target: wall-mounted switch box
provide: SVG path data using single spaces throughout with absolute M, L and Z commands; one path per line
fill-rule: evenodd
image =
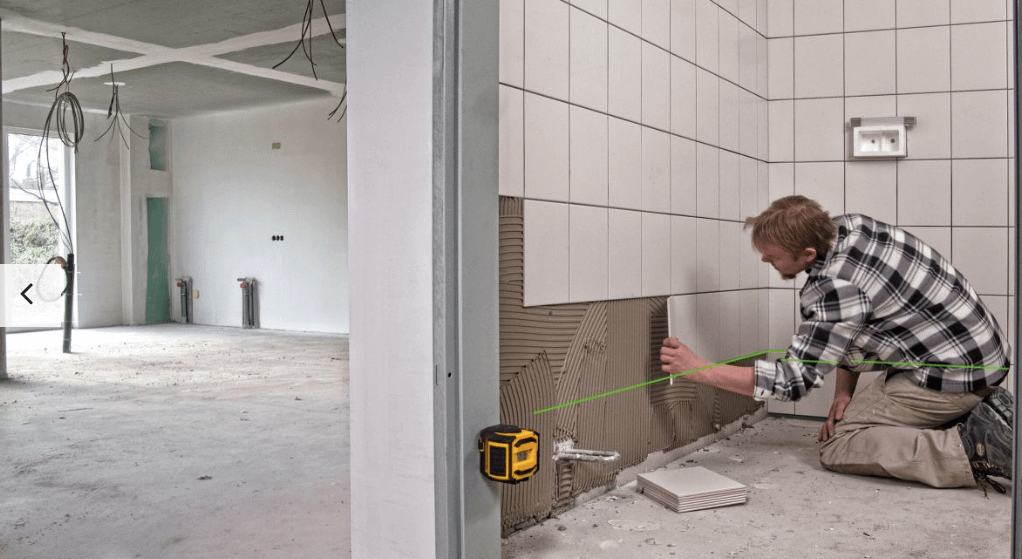
M 200 294 L 199 290 L 194 290 L 193 293 L 193 297 L 194 299 L 198 299 Z
M 868 125 L 853 128 L 853 156 L 862 158 L 891 157 L 907 157 L 907 134 L 905 125 Z

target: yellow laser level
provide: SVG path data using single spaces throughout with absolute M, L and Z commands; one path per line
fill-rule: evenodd
M 503 424 L 489 427 L 480 432 L 478 446 L 480 454 L 480 466 L 482 474 L 487 478 L 504 483 L 515 484 L 530 478 L 538 471 L 539 449 L 539 436 L 537 432 L 510 425 Z

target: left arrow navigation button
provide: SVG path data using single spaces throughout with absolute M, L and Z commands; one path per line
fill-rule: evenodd
M 21 293 L 21 295 L 29 304 L 33 304 L 33 301 L 27 297 L 26 292 L 34 285 L 30 283 Z

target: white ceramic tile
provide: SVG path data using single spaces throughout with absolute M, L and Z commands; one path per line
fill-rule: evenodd
M 720 147 L 726 150 L 737 151 L 739 147 L 740 137 L 740 110 L 739 95 L 740 89 L 737 85 L 725 80 L 719 80 L 719 114 L 718 143 Z
M 887 0 L 856 0 L 852 2 L 845 2 L 844 9 L 844 32 L 888 29 L 895 29 L 895 1 Z
M 715 219 L 719 216 L 719 149 L 705 144 L 698 144 L 696 148 L 697 196 L 697 216 Z
M 671 0 L 671 52 L 675 55 L 683 58 L 690 62 L 695 61 L 696 43 L 696 0 Z
M 743 155 L 750 157 L 756 157 L 758 153 L 759 127 L 759 117 L 758 108 L 761 100 L 752 93 L 743 89 L 738 89 L 739 116 L 738 121 L 738 127 L 739 141 L 736 150 Z
M 643 124 L 663 130 L 669 130 L 671 122 L 671 77 L 670 56 L 668 52 L 649 43 L 643 42 L 641 50 L 642 54 L 641 112 Z
M 696 62 L 698 66 L 714 73 L 718 73 L 719 61 L 719 46 L 718 42 L 719 32 L 718 14 L 720 10 L 717 5 L 710 0 L 696 0 Z
M 948 26 L 908 29 L 897 30 L 897 87 L 899 93 L 940 92 L 950 90 L 950 35 Z
M 952 217 L 952 226 L 1008 226 L 1008 159 L 956 159 L 951 163 Z
M 770 195 L 770 176 L 771 178 L 770 169 L 772 164 L 761 161 L 757 161 L 757 165 L 759 181 L 758 205 L 742 217 L 757 215 L 772 201 Z M 779 164 L 783 166 L 788 164 Z
M 568 104 L 526 92 L 524 101 L 525 115 L 525 143 L 524 147 L 525 161 L 525 194 L 526 198 L 560 201 L 569 201 L 569 117 Z
M 670 180 L 671 168 L 671 139 L 668 133 L 653 129 L 644 127 L 641 133 L 641 198 L 642 210 L 650 212 L 668 212 L 671 206 L 671 184 Z
M 740 294 L 736 291 L 720 293 L 718 298 L 720 327 L 718 362 L 734 359 L 741 356 L 740 343 L 740 315 L 742 310 L 740 306 Z
M 579 107 L 571 106 L 570 111 L 570 166 L 569 170 L 570 198 L 571 203 L 604 206 L 608 204 L 609 177 L 608 172 L 608 117 L 604 114 Z
M 697 337 L 685 342 L 697 355 L 708 361 L 717 362 L 721 360 L 720 349 L 720 305 L 718 293 L 701 293 L 696 296 L 696 318 L 698 326 Z
M 950 0 L 950 6 L 951 24 L 960 23 L 990 21 L 1002 21 L 1006 19 L 1006 3 L 1001 0 Z
M 609 197 L 608 201 L 610 206 L 624 208 L 641 209 L 641 179 L 642 175 L 641 156 L 641 127 L 634 123 L 615 118 L 609 118 Z
M 733 290 L 740 288 L 741 280 L 742 236 L 740 223 L 721 221 L 719 229 L 720 264 L 720 290 Z
M 697 214 L 696 144 L 694 141 L 681 137 L 671 136 L 671 213 L 693 216 Z
M 898 169 L 898 225 L 904 226 L 919 225 L 951 225 L 951 160 L 902 160 L 897 163 Z
M 739 162 L 739 182 L 738 219 L 742 221 L 751 216 L 757 215 L 761 212 L 763 203 L 759 198 L 760 163 L 754 159 L 742 156 Z M 763 170 L 767 169 L 764 165 Z
M 1007 157 L 1007 138 L 1008 132 L 1007 109 L 1007 91 L 995 91 L 959 92 L 951 94 L 951 116 L 953 134 L 951 139 L 952 157 L 956 158 L 969 157 Z
M 739 310 L 738 314 L 739 320 L 739 344 L 737 354 L 744 356 L 759 352 L 763 350 L 760 340 L 759 291 L 754 290 L 740 292 L 739 297 Z
M 895 30 L 845 34 L 845 95 L 879 95 L 896 93 L 895 63 Z
M 979 228 L 965 227 L 954 227 L 952 233 L 952 263 L 968 280 L 974 289 L 981 295 L 1007 295 L 1008 291 L 1007 279 L 1008 275 L 1007 264 L 1008 228 L 986 227 Z
M 716 3 L 725 11 L 731 14 L 737 14 L 739 7 L 739 0 L 715 0 Z
M 612 24 L 621 28 L 637 36 L 641 35 L 642 15 L 642 0 L 608 0 L 608 19 Z
M 499 191 L 500 195 L 520 197 L 524 197 L 524 106 L 523 91 L 508 86 L 500 85 L 499 90 Z
M 697 218 L 684 216 L 671 216 L 671 293 L 693 293 L 698 290 L 697 279 L 698 270 L 697 253 Z
M 524 207 L 524 306 L 566 303 L 569 299 L 569 213 L 567 204 L 534 201 L 526 199 Z
M 759 0 L 738 0 L 738 10 L 737 14 L 739 19 L 750 29 L 755 29 L 757 25 L 757 5 Z
M 737 83 L 739 82 L 740 60 L 739 27 L 741 25 L 735 16 L 725 11 L 720 11 L 718 20 L 719 34 L 718 39 L 719 75 L 725 79 Z
M 912 159 L 938 159 L 949 158 L 951 153 L 951 93 L 935 93 L 931 94 L 898 95 L 898 116 L 916 116 L 916 124 L 909 129 L 907 135 L 907 143 L 908 157 Z
M 636 37 L 612 26 L 609 29 L 608 51 L 609 55 L 608 76 L 608 112 L 612 115 L 638 122 L 641 117 L 641 100 L 642 70 L 641 41 Z
M 795 193 L 794 188 L 794 163 L 770 163 L 768 167 L 769 178 L 768 183 L 768 195 L 767 199 L 761 203 L 761 209 L 765 209 L 771 202 L 785 196 L 793 195 Z
M 845 192 L 845 212 L 865 214 L 886 223 L 897 224 L 897 161 L 855 161 L 846 163 L 845 176 L 846 185 Z
M 609 250 L 608 245 L 608 209 L 598 207 L 571 205 L 569 209 L 570 228 L 569 273 L 569 300 L 573 302 L 606 300 L 608 295 Z
M 665 214 L 651 213 L 643 213 L 641 217 L 642 225 L 642 247 L 641 251 L 642 269 L 641 282 L 642 296 L 649 297 L 667 295 L 671 293 L 671 216 Z
M 699 292 L 720 290 L 720 266 L 719 221 L 708 219 L 698 219 L 697 224 L 697 285 Z
M 843 100 L 839 98 L 832 99 L 816 99 L 796 100 L 794 104 L 795 116 L 794 145 L 796 161 L 827 161 L 844 159 L 844 143 L 845 133 Z
M 732 152 L 721 150 L 719 154 L 719 215 L 721 219 L 739 220 L 740 186 L 740 162 L 741 156 Z
M 696 73 L 697 97 L 696 111 L 697 133 L 696 140 L 717 145 L 719 136 L 719 98 L 720 78 L 698 67 Z
M 794 38 L 794 93 L 796 98 L 826 97 L 843 95 L 843 43 L 841 34 L 800 37 Z
M 768 58 L 768 40 L 763 36 L 757 34 L 756 38 L 757 52 L 757 81 L 756 86 L 753 91 L 765 100 L 768 96 L 769 63 Z
M 745 89 L 753 92 L 758 91 L 758 42 L 759 36 L 754 29 L 743 24 L 738 27 L 739 41 L 738 40 L 739 59 L 738 84 Z
M 786 37 L 787 38 L 768 39 L 768 91 L 769 99 L 786 99 L 794 97 L 794 38 Z
M 607 111 L 608 79 L 608 27 L 606 23 L 578 9 L 572 8 L 570 15 L 570 98 L 572 103 L 592 108 L 603 112 Z
M 697 338 L 699 328 L 697 317 L 697 296 L 690 294 L 670 296 L 667 301 L 668 313 L 669 335 L 683 341 L 689 340 L 683 343 L 690 344 L 692 339 Z
M 639 297 L 641 293 L 642 253 L 642 237 L 641 212 L 610 208 L 609 213 L 609 269 L 608 273 L 609 299 L 619 299 Z
M 874 95 L 876 96 L 845 97 L 845 123 L 853 118 L 878 117 L 889 117 L 897 115 L 897 95 Z M 850 160 L 853 158 L 852 141 L 852 130 L 849 124 L 845 132 L 845 157 Z
M 1013 21 L 1005 22 L 1007 42 L 1007 53 L 1015 53 L 1015 45 L 1013 29 Z M 1014 88 L 1015 81 L 1014 63 L 1012 55 L 1009 55 L 1009 60 L 1012 60 L 1012 63 L 1008 64 L 1007 82 L 1012 89 Z
M 769 350 L 786 350 L 791 344 L 792 338 L 795 333 L 795 314 L 794 307 L 796 303 L 796 294 L 794 290 L 788 289 L 769 291 L 769 303 L 770 327 Z
M 956 25 L 951 26 L 951 84 L 952 90 L 1002 89 L 1007 87 L 1007 31 L 1004 22 Z
M 944 258 L 950 262 L 951 250 L 951 227 L 909 227 L 901 228 L 910 233 L 929 246 Z
M 755 157 L 762 161 L 769 160 L 770 133 L 769 124 L 769 102 L 764 99 L 757 97 L 755 103 L 757 110 L 758 123 L 757 128 L 757 153 Z
M 896 0 L 896 9 L 897 24 L 899 28 L 939 25 L 946 25 L 950 23 L 950 9 L 949 0 Z
M 769 117 L 769 158 L 771 162 L 794 161 L 794 102 L 790 100 L 768 101 Z
M 740 231 L 740 239 L 737 253 L 740 263 L 740 287 L 743 289 L 753 289 L 761 286 L 762 269 L 765 265 L 761 260 L 761 256 L 755 249 L 751 241 L 751 228 Z
M 821 204 L 824 210 L 828 211 L 831 215 L 839 215 L 845 213 L 844 204 L 844 164 L 840 162 L 826 163 L 795 163 L 795 194 L 800 194 L 815 200 Z
M 794 35 L 794 0 L 768 0 L 767 9 L 767 36 L 771 38 L 778 37 L 786 37 Z
M 527 0 L 525 7 L 525 45 L 524 62 L 525 89 L 566 101 L 569 97 L 569 6 L 560 0 Z
M 754 26 L 758 34 L 765 37 L 768 32 L 768 27 L 769 23 L 768 18 L 768 6 L 769 0 L 757 0 L 757 21 L 755 26 Z
M 524 83 L 525 5 L 524 0 L 502 0 L 500 4 L 499 25 L 499 79 L 501 83 L 522 87 Z
M 575 6 L 601 19 L 606 20 L 608 15 L 608 0 L 571 0 L 570 3 Z
M 840 33 L 843 29 L 843 0 L 794 0 L 794 35 L 802 35 L 832 33 Z
M 697 95 L 696 90 L 696 67 L 689 62 L 676 56 L 671 56 L 671 132 L 691 138 L 696 138 Z
M 642 22 L 641 36 L 646 40 L 666 50 L 670 49 L 671 29 L 670 25 L 671 7 L 671 0 L 642 0 L 641 12 Z

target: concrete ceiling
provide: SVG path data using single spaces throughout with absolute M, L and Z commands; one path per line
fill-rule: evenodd
M 309 0 L 229 0 L 218 2 L 206 0 L 0 0 L 3 101 L 50 106 L 57 93 L 51 90 L 62 80 L 62 32 L 66 33 L 69 63 L 73 71 L 70 89 L 85 110 L 106 113 L 112 97 L 111 65 L 119 87 L 118 96 L 122 113 L 168 118 L 332 96 L 339 100 L 346 88 L 346 50 L 337 44 L 346 44 L 345 0 L 312 0 L 311 51 L 316 73 L 300 47 L 287 62 L 274 69 L 299 44 Z

